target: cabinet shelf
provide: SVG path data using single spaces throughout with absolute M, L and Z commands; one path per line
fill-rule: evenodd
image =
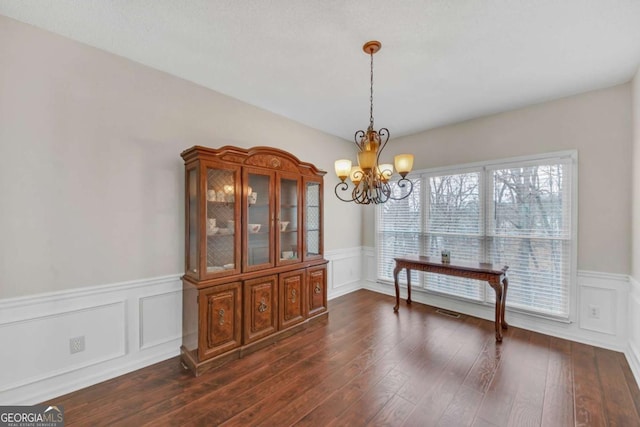
M 215 201 L 207 200 L 207 203 L 216 206 L 223 207 L 227 207 L 231 208 L 234 206 L 234 202 L 219 201 Z

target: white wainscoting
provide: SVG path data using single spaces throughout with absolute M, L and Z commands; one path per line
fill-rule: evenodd
M 35 404 L 178 355 L 182 330 L 182 286 L 178 274 L 165 277 L 71 290 L 42 295 L 0 300 L 0 342 L 4 346 L 0 356 L 0 405 L 17 404 Z M 574 323 L 564 323 L 511 311 L 507 312 L 507 319 L 512 325 L 554 336 L 624 352 L 636 379 L 640 384 L 640 286 L 636 280 L 623 275 L 579 271 L 576 300 L 578 309 Z M 394 294 L 393 286 L 376 282 L 375 249 L 358 247 L 330 251 L 325 254 L 328 261 L 328 298 L 332 299 L 363 288 L 390 295 Z M 415 301 L 487 319 L 493 321 L 493 308 L 414 290 L 413 297 Z M 69 339 L 81 336 L 85 337 L 85 351 L 70 354 Z M 589 316 L 590 305 L 599 308 L 599 319 Z M 402 288 L 402 297 L 406 299 L 406 289 Z
M 0 405 L 17 404 L 35 404 L 178 355 L 181 341 L 182 319 L 182 285 L 178 275 L 70 290 L 41 295 L 0 300 L 0 342 L 3 348 L 0 354 Z M 70 339 L 84 336 L 85 350 L 71 354 Z
M 628 318 L 627 322 L 628 328 L 628 346 L 625 351 L 625 355 L 638 384 L 640 384 L 640 283 L 632 277 L 630 277 L 630 289 L 628 301 Z
M 349 293 L 362 288 L 363 286 L 361 282 L 362 272 L 362 247 L 349 248 L 330 251 L 325 253 L 325 258 L 329 261 L 327 277 L 327 289 L 328 299 L 332 299 Z

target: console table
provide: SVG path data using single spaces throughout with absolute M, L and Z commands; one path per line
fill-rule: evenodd
M 501 268 L 487 263 L 457 262 L 448 262 L 444 263 L 439 259 L 416 255 L 409 255 L 402 257 L 394 258 L 396 265 L 394 269 L 394 278 L 396 301 L 394 312 L 398 312 L 400 299 L 398 276 L 402 269 L 406 269 L 407 279 L 407 289 L 408 293 L 407 304 L 411 303 L 411 278 L 410 270 L 417 270 L 421 271 L 486 281 L 494 290 L 496 295 L 495 312 L 495 335 L 498 342 L 502 342 L 502 329 L 507 329 L 508 325 L 505 320 L 505 305 L 508 283 L 507 273 L 508 265 Z

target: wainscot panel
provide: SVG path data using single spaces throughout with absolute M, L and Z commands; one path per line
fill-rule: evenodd
M 0 352 L 0 404 L 35 404 L 161 361 L 179 354 L 181 331 L 181 282 L 178 275 L 76 289 L 46 294 L 0 300 L 0 339 L 6 351 Z
M 362 276 L 362 247 L 356 247 L 325 252 L 325 258 L 329 260 L 328 271 L 328 299 L 332 299 L 346 294 L 362 288 L 361 278 Z

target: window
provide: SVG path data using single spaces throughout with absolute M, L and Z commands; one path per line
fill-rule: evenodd
M 414 190 L 409 198 L 399 201 L 390 201 L 378 207 L 376 220 L 378 280 L 393 281 L 394 257 L 417 253 L 438 258 L 442 249 L 450 249 L 452 260 L 491 262 L 500 265 L 509 265 L 509 285 L 507 306 L 554 317 L 569 318 L 569 292 L 572 275 L 575 238 L 572 224 L 573 172 L 575 153 L 562 153 L 553 155 L 511 162 L 494 162 L 463 167 L 426 171 L 413 175 Z M 412 271 L 412 284 L 430 291 L 484 303 L 493 303 L 496 294 L 487 286 L 469 279 Z M 399 280 L 406 281 L 402 274 Z

